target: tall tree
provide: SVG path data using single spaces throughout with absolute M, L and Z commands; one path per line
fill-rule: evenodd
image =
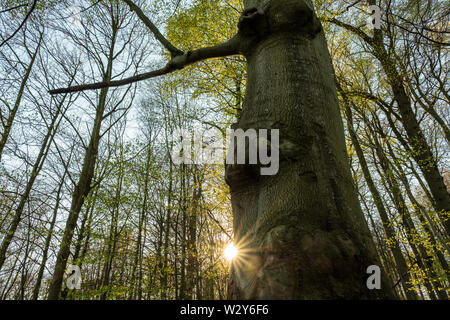
M 392 38 L 393 31 L 388 19 L 386 32 L 382 29 L 374 29 L 372 36 L 360 28 L 334 18 L 328 18 L 327 20 L 332 23 L 349 31 L 367 45 L 371 54 L 378 60 L 382 67 L 391 90 L 399 112 L 401 122 L 406 132 L 408 142 L 411 148 L 411 156 L 416 162 L 420 168 L 433 196 L 433 202 L 448 235 L 450 232 L 450 220 L 447 213 L 450 212 L 450 194 L 447 189 L 438 167 L 436 157 L 433 153 L 431 148 L 412 108 L 412 101 L 407 89 L 407 76 L 403 74 L 400 64 L 396 58 L 397 56 L 395 39 Z M 369 5 L 376 5 L 377 1 L 373 0 L 369 0 Z M 420 12 L 422 6 L 418 5 L 416 9 Z M 387 11 L 391 7 L 387 3 Z M 442 43 L 439 45 L 448 45 L 448 43 Z
M 100 83 L 53 90 L 52 94 L 118 86 L 170 73 L 193 63 L 206 59 L 238 54 L 244 55 L 247 60 L 247 89 L 240 120 L 233 128 L 280 129 L 280 167 L 277 175 L 261 177 L 254 167 L 246 165 L 228 165 L 227 170 L 227 181 L 230 186 L 234 217 L 235 241 L 239 248 L 243 265 L 234 264 L 229 292 L 229 298 L 293 299 L 300 298 L 386 298 L 394 296 L 386 277 L 382 277 L 383 283 L 382 290 L 370 290 L 366 285 L 368 266 L 379 264 L 371 237 L 355 194 L 347 159 L 343 129 L 330 60 L 324 36 L 310 0 L 246 0 L 236 36 L 222 44 L 183 53 L 168 41 L 135 3 L 130 0 L 124 0 L 171 54 L 171 61 L 163 68 L 126 79 L 114 81 L 107 79 Z
M 82 168 L 80 175 L 73 192 L 71 204 L 55 266 L 55 268 L 47 299 L 52 300 L 58 299 L 61 290 L 64 274 L 70 253 L 70 249 L 75 228 L 77 224 L 78 218 L 85 200 L 92 188 L 92 180 L 94 176 L 98 154 L 100 139 L 105 134 L 101 132 L 103 120 L 112 114 L 117 107 L 106 113 L 107 107 L 107 100 L 109 88 L 105 87 L 100 92 L 96 106 L 94 122 L 91 130 L 89 143 L 85 151 Z M 100 7 L 100 13 L 104 18 L 102 22 L 106 25 L 96 27 L 104 28 L 108 28 L 111 36 L 106 39 L 110 48 L 105 53 L 106 64 L 103 63 L 100 57 L 97 61 L 99 70 L 103 77 L 103 82 L 110 82 L 113 76 L 113 65 L 119 56 L 127 42 L 120 44 L 119 33 L 122 28 L 124 28 L 125 14 L 120 4 L 112 3 L 105 3 Z M 94 26 L 90 24 L 84 26 L 88 43 L 94 46 L 99 44 L 92 41 L 89 35 L 89 28 Z M 117 104 L 121 104 L 124 98 L 122 97 Z M 92 50 L 88 48 L 90 54 L 95 55 Z M 128 94 L 128 89 L 124 94 Z M 105 133 L 109 130 L 105 128 Z M 129 68 L 130 64 L 126 66 Z

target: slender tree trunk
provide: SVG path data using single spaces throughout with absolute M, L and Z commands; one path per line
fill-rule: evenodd
M 103 88 L 100 93 L 99 100 L 96 111 L 96 115 L 93 126 L 89 144 L 84 157 L 82 170 L 77 184 L 73 192 L 71 205 L 62 240 L 56 261 L 55 268 L 51 284 L 49 289 L 48 300 L 57 300 L 60 294 L 65 270 L 70 253 L 70 247 L 72 240 L 74 231 L 77 224 L 78 218 L 85 199 L 91 190 L 91 183 L 93 178 L 100 139 L 101 137 L 100 133 L 103 116 L 106 105 L 106 100 L 108 92 L 108 88 Z M 114 49 L 117 33 L 117 29 L 113 28 L 111 44 L 106 72 L 103 80 L 108 82 L 111 78 L 113 61 L 114 59 Z
M 73 256 L 73 260 L 78 266 L 80 263 L 79 259 L 80 257 L 81 251 L 83 247 L 84 241 L 87 235 L 89 226 L 89 221 L 92 216 L 95 206 L 97 194 L 98 193 L 94 191 L 92 197 L 88 203 L 88 204 L 82 218 L 81 224 L 75 244 L 75 248 Z
M 162 294 L 161 298 L 164 300 L 167 299 L 168 281 L 168 273 L 169 263 L 168 259 L 169 247 L 169 238 L 171 223 L 172 204 L 173 172 L 173 165 L 170 160 L 169 167 L 169 181 L 168 198 L 168 202 L 167 215 L 165 223 L 165 230 L 163 248 L 163 268 L 161 278 L 161 286 Z
M 43 36 L 41 32 L 37 46 L 31 57 L 31 59 L 25 71 L 25 74 L 22 79 L 21 83 L 14 105 L 10 111 L 4 127 L 4 131 L 1 135 L 0 142 L 0 162 L 1 160 L 3 151 L 8 139 L 15 117 L 20 106 L 25 89 L 30 75 L 40 48 Z
M 110 291 L 111 272 L 112 272 L 114 258 L 115 258 L 118 239 L 119 236 L 118 227 L 120 208 L 121 195 L 122 191 L 124 169 L 123 168 L 123 152 L 121 149 L 121 153 L 119 161 L 119 172 L 117 173 L 116 190 L 113 202 L 113 210 L 111 214 L 111 222 L 108 242 L 106 254 L 106 259 L 104 267 L 103 276 L 103 280 L 101 288 L 103 291 L 101 296 L 101 300 L 106 300 Z
M 450 211 L 450 197 L 441 175 L 435 158 L 428 144 L 411 107 L 411 100 L 406 91 L 404 84 L 403 78 L 396 68 L 396 64 L 393 58 L 387 52 L 381 37 L 374 37 L 373 52 L 380 62 L 386 74 L 401 116 L 402 123 L 405 129 L 412 151 L 411 155 L 418 164 L 431 191 L 439 215 L 448 235 L 450 235 L 450 220 L 447 216 Z
M 190 207 L 188 211 L 187 222 L 188 226 L 187 227 L 188 231 L 187 238 L 187 258 L 186 279 L 187 277 L 186 285 L 187 299 L 190 300 L 194 298 L 194 290 L 197 277 L 198 266 L 197 263 L 197 222 L 199 211 L 200 206 L 201 190 L 201 182 L 198 176 L 198 172 L 194 169 L 194 181 L 192 201 Z M 198 291 L 197 293 L 197 299 L 198 297 Z
M 430 279 L 436 279 L 436 275 L 434 269 L 430 266 L 427 252 L 423 245 L 415 240 L 415 235 L 417 235 L 417 231 L 411 217 L 403 196 L 398 185 L 393 177 L 393 173 L 388 160 L 382 152 L 381 147 L 375 137 L 376 152 L 380 162 L 384 175 L 383 177 L 389 186 L 388 190 L 391 190 L 394 204 L 401 217 L 403 226 L 404 226 L 407 240 L 414 254 L 417 263 L 420 269 L 424 272 L 425 276 L 424 283 L 432 300 L 437 299 L 435 292 L 436 291 L 440 299 L 445 299 L 446 295 L 445 293 L 440 292 L 434 288 L 430 280 Z
M 28 273 L 27 264 L 29 257 L 31 232 L 28 232 L 27 235 L 25 245 L 25 252 L 24 252 L 20 275 L 21 273 L 21 275 L 19 291 L 18 291 L 16 296 L 16 300 L 25 300 L 25 292 L 26 290 Z M 29 214 L 28 219 L 28 230 L 31 230 L 31 218 Z
M 33 290 L 33 294 L 32 299 L 37 300 L 39 296 L 39 292 L 41 287 L 43 274 L 44 274 L 45 268 L 47 261 L 48 256 L 48 252 L 53 234 L 57 216 L 60 204 L 61 196 L 61 192 L 65 181 L 66 171 L 61 179 L 56 195 L 56 201 L 54 209 L 53 208 L 53 213 L 45 243 L 41 261 L 35 286 Z
M 60 111 L 65 99 L 62 99 L 55 114 L 52 119 L 42 143 L 40 149 L 39 153 L 34 163 L 29 180 L 26 185 L 24 192 L 21 196 L 14 215 L 12 222 L 4 239 L 0 247 L 0 269 L 2 268 L 6 258 L 6 253 L 18 227 L 22 219 L 22 214 L 37 177 L 39 174 L 47 157 L 51 145 L 61 120 L 60 115 Z
M 174 243 L 173 247 L 174 257 L 174 282 L 175 300 L 179 300 L 180 298 L 180 293 L 178 275 L 178 259 L 179 261 L 178 255 L 178 251 L 179 245 L 178 247 L 179 240 L 178 242 L 179 218 L 179 212 L 177 212 L 175 221 L 174 230 Z
M 91 228 L 92 224 L 93 215 L 96 207 L 96 201 L 97 197 L 95 192 L 93 199 L 94 197 L 93 203 L 91 206 L 90 214 L 89 215 L 87 225 L 87 229 L 86 227 L 87 232 L 81 252 L 78 259 L 78 264 L 80 268 L 81 269 L 84 263 L 84 260 L 86 256 L 89 246 L 91 236 L 92 232 Z M 74 257 L 78 257 L 75 254 Z
M 187 191 L 188 189 L 186 185 L 187 184 L 186 180 L 187 174 L 186 165 L 182 164 L 182 172 L 181 185 L 182 193 L 181 191 L 182 199 L 182 206 L 181 211 L 182 215 L 181 228 L 182 228 L 181 233 L 181 237 L 182 241 L 181 246 L 181 251 L 180 274 L 180 283 L 179 296 L 181 300 L 182 300 L 187 298 L 186 283 L 186 270 L 187 248 L 187 217 L 188 213 L 187 207 L 188 195 Z
M 142 208 L 139 215 L 138 228 L 138 235 L 136 243 L 136 248 L 132 270 L 131 277 L 132 282 L 136 284 L 136 280 L 135 278 L 137 269 L 139 264 L 139 258 L 141 254 L 142 238 L 143 226 L 146 213 L 147 209 L 149 179 L 150 177 L 149 175 L 151 155 L 151 148 L 149 143 L 146 159 L 145 166 L 144 186 Z M 142 295 L 141 281 L 140 277 L 137 282 L 138 286 L 137 291 L 137 299 L 140 300 Z M 135 288 L 133 287 L 129 296 L 129 300 L 135 299 Z
M 362 149 L 360 145 L 356 134 L 353 127 L 353 121 L 352 112 L 348 104 L 349 102 L 339 84 L 338 83 L 337 87 L 344 100 L 346 117 L 347 117 L 347 125 L 351 141 L 354 147 L 366 182 L 373 198 L 381 219 L 386 236 L 392 244 L 390 247 L 398 269 L 401 278 L 401 282 L 408 298 L 414 300 L 418 298 L 414 291 L 414 287 L 411 283 L 411 279 L 408 272 L 408 268 L 398 243 L 395 231 L 393 229 L 379 192 L 375 185 L 371 175 Z
M 16 270 L 16 266 L 19 260 L 20 259 L 15 259 L 11 269 L 11 273 L 10 271 L 8 277 L 6 280 L 2 285 L 3 286 L 2 291 L 0 296 L 0 300 L 6 300 L 7 297 L 12 287 L 15 282 L 16 277 L 17 279 L 18 273 L 13 271 Z M 15 274 L 15 279 L 13 279 L 12 283 L 10 286 L 10 282 L 14 274 Z M 24 246 L 22 246 L 19 251 L 22 251 L 23 247 Z
M 425 194 L 427 198 L 433 207 L 438 211 L 435 201 L 433 197 L 424 182 L 422 178 L 415 169 L 412 161 L 408 161 L 410 162 L 410 168 L 413 174 L 416 178 Z M 449 246 L 448 248 L 447 243 L 444 238 L 448 238 L 448 234 L 447 234 L 445 229 L 442 231 L 437 229 L 435 222 L 431 220 L 426 210 L 422 210 L 423 214 L 427 220 L 430 226 L 440 240 L 442 244 L 446 247 L 446 250 L 450 252 Z M 400 133 L 396 128 L 394 123 L 392 120 L 390 113 L 385 111 L 386 117 L 389 123 L 392 130 L 399 141 L 408 153 L 412 153 L 412 151 L 407 143 L 403 138 Z
M 372 48 L 371 52 L 379 61 L 385 72 L 401 117 L 401 121 L 406 132 L 408 141 L 411 148 L 410 154 L 419 166 L 432 193 L 435 207 L 448 235 L 450 235 L 450 219 L 448 219 L 448 212 L 450 212 L 450 195 L 447 191 L 445 184 L 439 170 L 435 157 L 432 152 L 430 147 L 411 107 L 411 100 L 407 93 L 404 77 L 401 74 L 393 54 L 386 50 L 382 29 L 375 29 L 373 37 L 370 37 L 359 28 L 348 25 L 335 19 L 331 19 L 332 22 L 352 32 Z M 369 5 L 376 5 L 376 0 L 369 0 Z
M 431 231 L 428 223 L 425 219 L 422 213 L 421 207 L 412 194 L 411 189 L 405 174 L 401 166 L 397 166 L 397 169 L 400 179 L 405 187 L 406 192 L 413 205 L 414 209 L 419 220 L 425 232 L 425 236 L 427 237 L 431 244 L 431 248 L 433 252 L 437 257 L 446 275 L 446 278 L 448 278 L 449 270 L 448 264 L 445 258 L 443 253 L 438 249 L 436 241 L 432 232 Z M 432 258 L 428 256 L 424 247 L 421 244 L 421 249 L 425 256 L 424 260 L 427 264 L 432 276 L 436 278 L 436 276 L 433 265 Z M 445 287 L 439 280 L 434 279 L 436 290 L 440 299 L 448 299 L 447 295 L 444 290 L 438 290 Z M 386 143 L 389 152 L 395 163 L 397 162 L 395 155 L 390 144 L 386 138 Z M 409 219 L 409 224 L 414 224 L 412 220 L 413 219 Z M 382 138 L 385 138 L 384 133 Z M 415 232 L 417 233 L 417 229 Z
M 83 216 L 77 239 L 75 243 L 75 248 L 74 253 L 72 259 L 73 263 L 81 269 L 84 257 L 81 251 L 83 245 L 83 240 L 85 237 L 85 233 L 89 233 L 90 223 L 95 206 L 97 192 L 94 192 L 92 198 L 89 202 L 83 215 Z M 75 292 L 74 290 L 69 291 L 67 287 L 63 289 L 61 294 L 61 298 L 65 300 L 67 299 L 72 300 Z M 87 246 L 88 239 L 84 243 Z M 80 260 L 80 254 L 82 255 Z M 88 224 L 86 228 L 86 223 Z
M 383 244 L 387 244 L 385 240 L 379 233 L 376 225 L 368 207 L 363 198 L 361 196 L 361 201 L 364 206 L 369 214 L 368 214 L 370 222 L 374 231 L 377 242 L 380 248 L 377 251 L 378 254 L 383 264 L 384 268 L 388 275 L 391 283 L 394 283 L 393 279 L 395 278 L 397 274 L 401 281 L 404 277 L 400 276 L 400 275 L 396 269 L 396 266 L 391 256 L 388 251 L 383 248 Z M 407 299 L 408 299 L 407 291 L 407 287 L 402 285 L 403 290 L 398 294 Z

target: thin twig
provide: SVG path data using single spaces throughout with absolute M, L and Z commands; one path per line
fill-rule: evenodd
M 8 41 L 14 37 L 24 25 L 30 16 L 31 14 L 34 10 L 37 4 L 37 0 L 34 0 L 34 1 L 31 8 L 27 14 L 26 15 L 22 22 L 19 26 L 14 32 L 12 35 L 11 35 L 0 44 L 0 48 L 1 47 Z
M 8 12 L 19 8 L 23 7 L 27 5 L 27 3 L 24 4 L 15 6 L 4 10 L 0 11 L 0 14 Z
M 129 0 L 123 0 L 130 8 L 130 10 L 136 12 L 137 15 L 140 19 L 152 32 L 157 40 L 171 53 L 172 57 L 183 54 L 183 51 L 180 50 L 174 46 L 163 36 L 159 30 L 145 14 L 140 7 L 137 6 L 133 1 Z

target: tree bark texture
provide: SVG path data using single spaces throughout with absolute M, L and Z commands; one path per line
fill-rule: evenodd
M 246 9 L 239 23 L 241 37 L 240 51 L 247 58 L 248 66 L 247 89 L 241 116 L 233 128 L 280 129 L 280 169 L 274 176 L 260 176 L 256 165 L 226 165 L 226 179 L 230 186 L 234 219 L 235 242 L 240 253 L 233 263 L 229 291 L 229 299 L 360 299 L 395 298 L 385 274 L 380 275 L 383 282 L 381 290 L 369 290 L 366 285 L 368 266 L 380 264 L 354 188 L 347 157 L 344 133 L 329 54 L 323 32 L 310 1 L 279 0 L 253 1 L 244 1 Z

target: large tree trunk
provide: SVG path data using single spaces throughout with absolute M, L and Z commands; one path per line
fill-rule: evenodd
M 366 285 L 368 265 L 380 265 L 352 183 L 332 69 L 324 35 L 314 14 L 310 0 L 279 0 L 253 1 L 244 1 L 246 9 L 240 24 L 241 32 L 248 37 L 247 45 L 241 48 L 248 61 L 247 90 L 241 117 L 234 128 L 280 129 L 280 165 L 278 173 L 272 176 L 259 176 L 258 165 L 227 165 L 227 181 L 230 186 L 234 218 L 235 241 L 240 251 L 239 257 L 233 262 L 229 293 L 229 299 L 352 299 L 395 298 L 386 275 L 382 273 L 382 290 L 369 290 Z M 260 10 L 251 10 L 254 6 Z

